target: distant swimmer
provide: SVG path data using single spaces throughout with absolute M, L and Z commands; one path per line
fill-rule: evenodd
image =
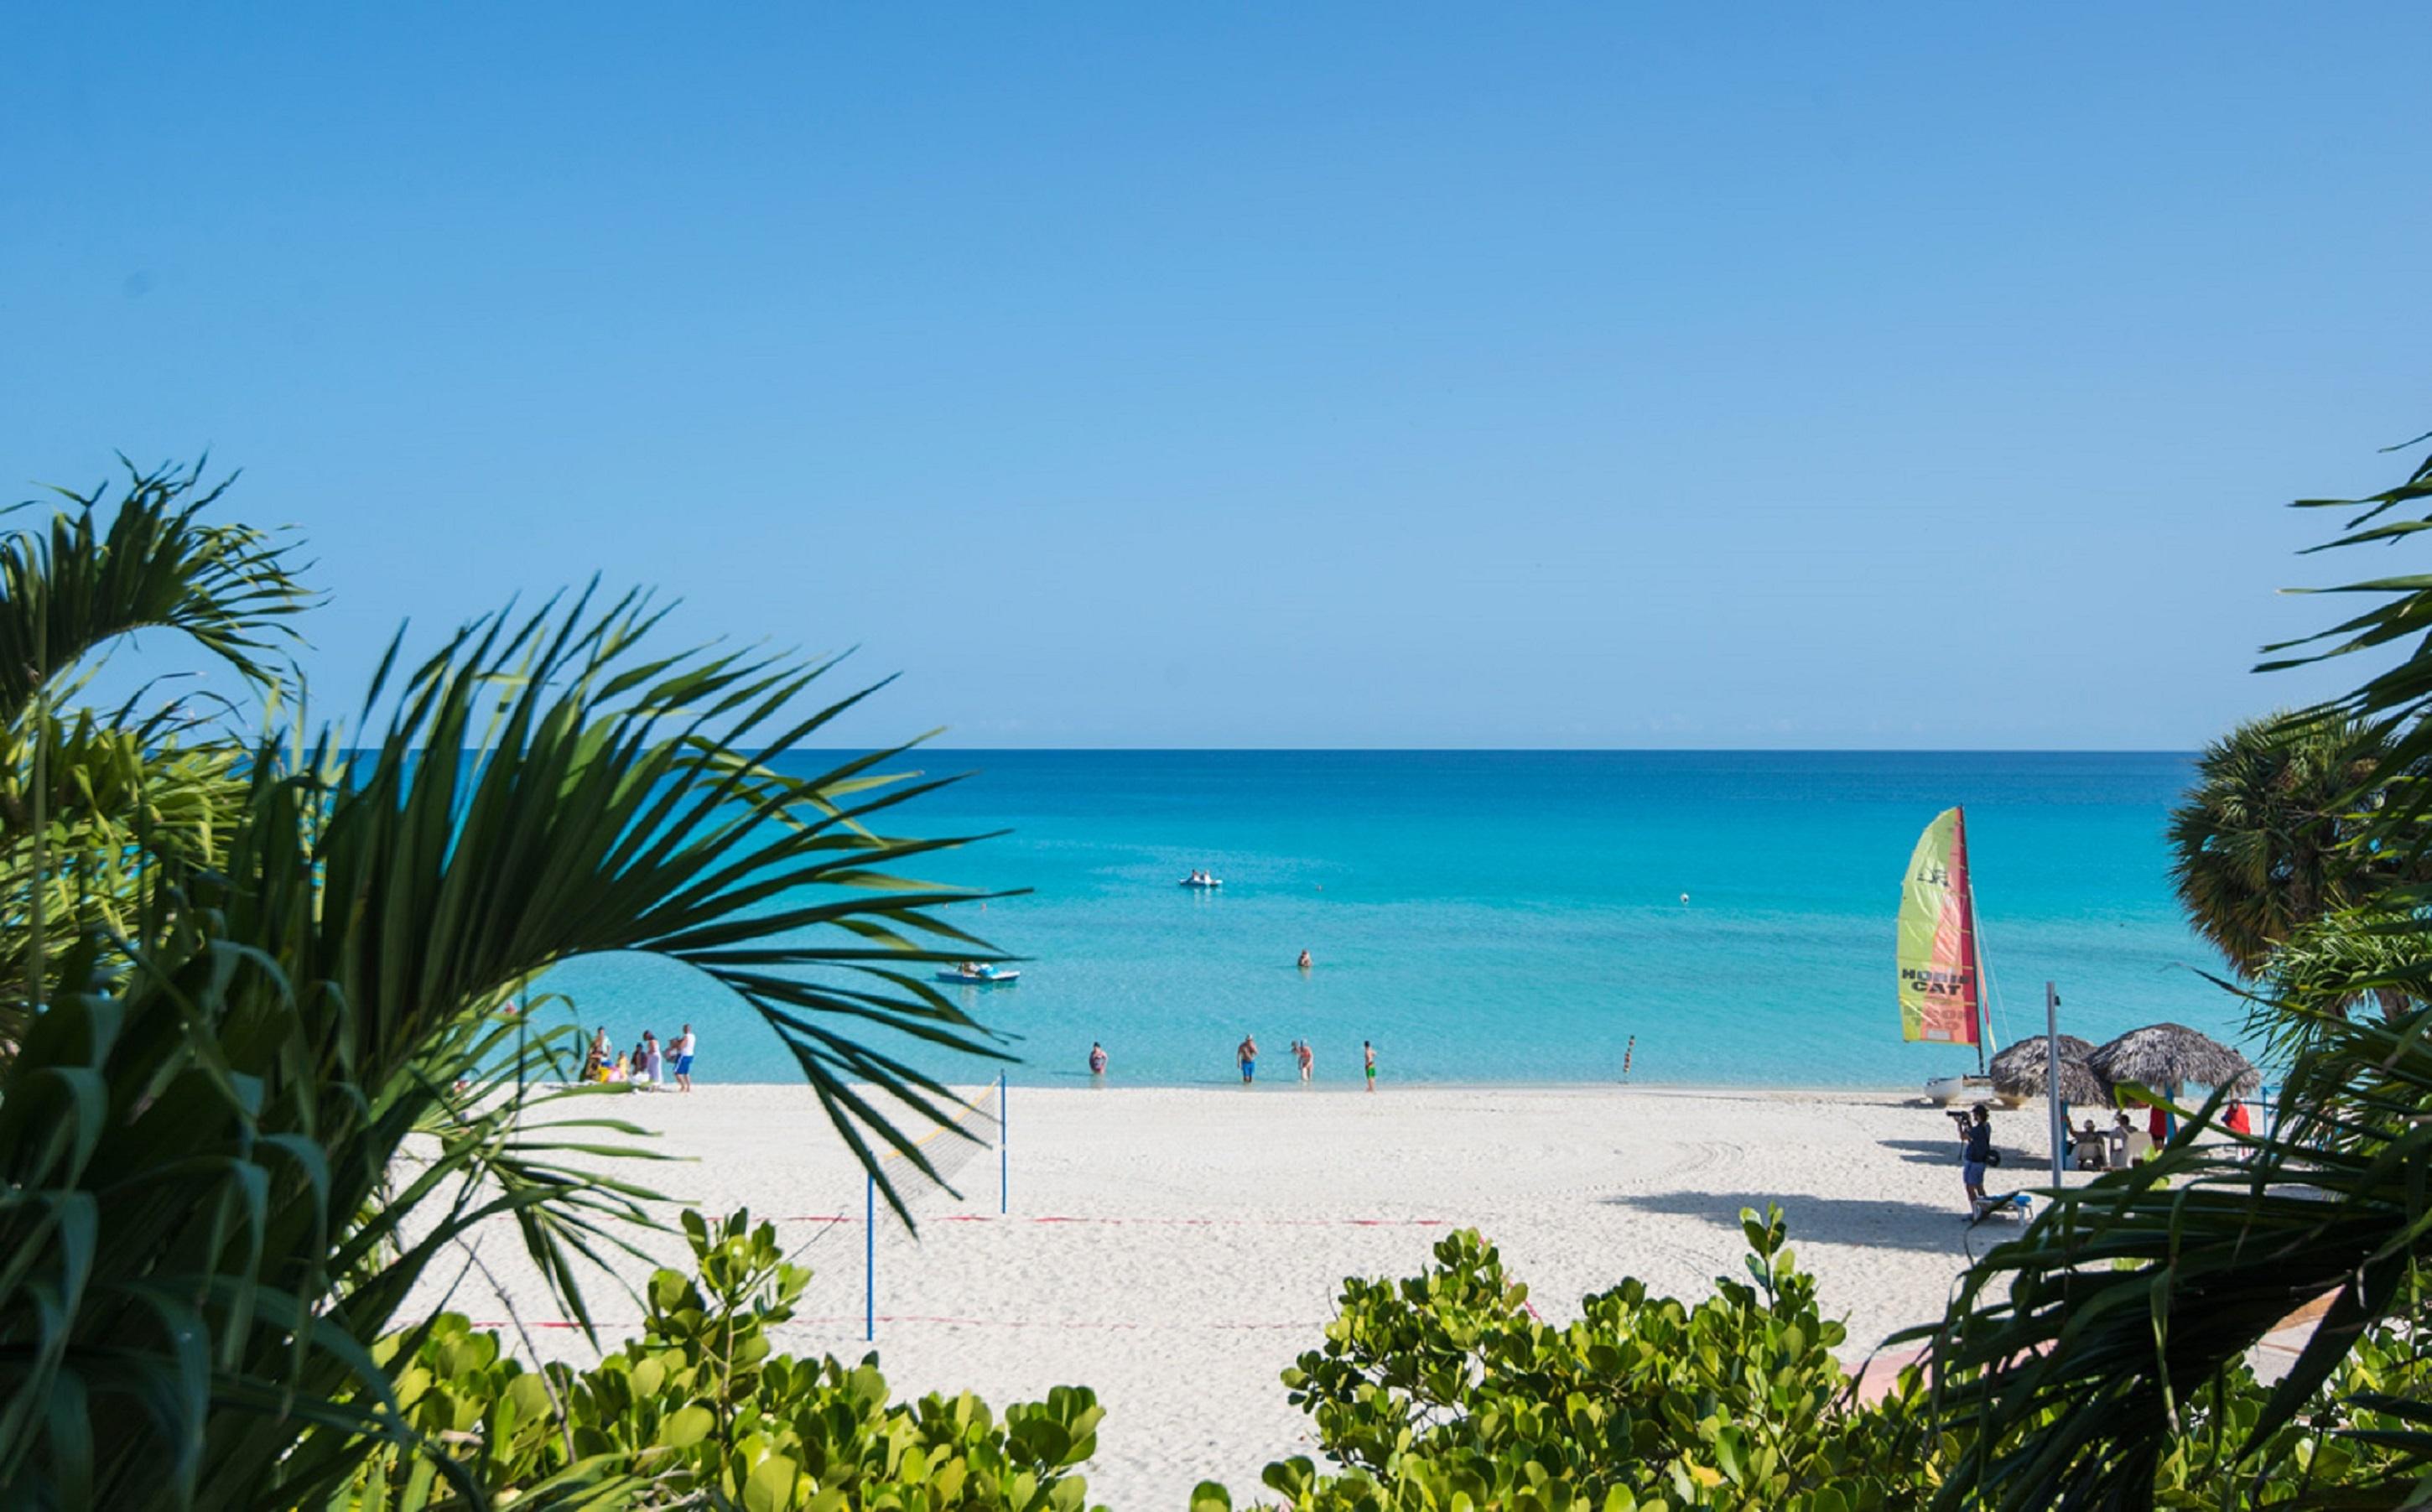
M 1089 1072 L 1094 1077 L 1103 1077 L 1106 1073 L 1108 1062 L 1108 1058 L 1101 1044 L 1093 1041 L 1088 1058 Z
M 1681 905 L 1686 906 L 1690 903 L 1690 895 L 1683 891 L 1680 896 L 1680 901 Z
M 1297 964 L 1298 968 L 1304 971 L 1311 969 L 1313 966 L 1313 961 L 1310 951 L 1305 949 L 1299 954 Z

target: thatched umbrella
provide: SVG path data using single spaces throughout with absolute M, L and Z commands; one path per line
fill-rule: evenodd
M 1996 1091 L 2013 1100 L 2045 1095 L 2049 1054 L 2046 1036 L 2036 1036 L 2014 1043 L 1994 1056 L 1988 1069 Z M 2086 1058 L 2095 1047 L 2075 1035 L 2058 1035 L 2060 1053 L 2060 1089 L 2063 1101 L 2074 1104 L 2107 1105 L 2111 1100 L 2110 1087 L 2087 1066 Z
M 2172 1022 L 2133 1030 L 2092 1052 L 2086 1062 L 2097 1076 L 2113 1084 L 2136 1083 L 2156 1090 L 2191 1084 L 2244 1093 L 2259 1085 L 2259 1075 L 2242 1054 L 2194 1030 Z

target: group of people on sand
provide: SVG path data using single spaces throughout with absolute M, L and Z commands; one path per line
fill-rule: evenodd
M 1985 1185 L 1987 1167 L 2001 1163 L 1992 1144 L 1992 1131 L 1986 1108 L 1980 1102 L 1967 1116 L 1951 1115 L 1958 1120 L 1963 1179 L 1969 1212 L 1972 1216 L 1986 1200 Z M 2080 1155 L 2076 1168 L 2086 1170 L 2112 1168 L 2114 1161 L 2124 1160 L 2132 1126 L 2128 1112 L 2117 1113 L 2110 1137 L 2111 1149 L 2103 1152 L 2099 1166 L 2092 1155 Z M 2170 1138 L 2173 1125 L 2169 1110 L 2158 1104 L 2149 1108 L 2148 1130 L 2152 1145 L 2157 1150 Z M 2230 1101 L 2221 1126 L 2230 1134 L 2242 1137 L 2252 1134 L 2252 1120 L 2243 1100 Z M 2080 1144 L 2089 1148 L 2102 1137 L 2093 1119 L 2088 1117 L 2078 1133 Z
M 697 1036 L 689 1023 L 683 1025 L 680 1035 L 663 1047 L 652 1031 L 646 1030 L 631 1053 L 614 1050 L 606 1027 L 600 1027 L 587 1051 L 581 1080 L 585 1084 L 623 1084 L 636 1090 L 669 1089 L 689 1093 L 692 1089 L 691 1073 L 697 1052 Z

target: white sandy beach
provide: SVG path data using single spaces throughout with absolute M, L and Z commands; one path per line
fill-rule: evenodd
M 1799 1254 L 1849 1327 L 1852 1362 L 1893 1329 L 1934 1316 L 1968 1254 L 2015 1229 L 1965 1226 L 1951 1124 L 1939 1112 L 1894 1095 L 1596 1088 L 1308 1087 L 1289 1083 L 1246 1089 L 1012 1089 L 1010 1217 L 999 1219 L 994 1155 L 963 1169 L 964 1204 L 930 1201 L 918 1243 L 880 1224 L 877 1351 L 898 1395 L 967 1386 L 997 1405 L 1068 1383 L 1092 1386 L 1108 1412 L 1089 1477 L 1092 1499 L 1122 1507 L 1174 1507 L 1206 1476 L 1252 1492 L 1267 1461 L 1312 1448 L 1276 1377 L 1299 1352 L 1315 1346 L 1344 1274 L 1413 1274 L 1452 1227 L 1476 1226 L 1496 1242 L 1549 1321 L 1575 1314 L 1578 1297 L 1630 1274 L 1688 1299 L 1739 1263 L 1741 1208 L 1781 1202 Z M 607 1106 L 662 1133 L 665 1151 L 691 1163 L 643 1168 L 639 1179 L 715 1214 L 741 1205 L 776 1218 L 817 1271 L 804 1314 L 783 1343 L 796 1352 L 862 1353 L 862 1182 L 806 1091 L 771 1085 L 617 1097 Z M 1998 1142 L 2011 1158 L 1994 1188 L 2043 1180 L 2044 1111 L 1996 1114 Z M 551 1317 L 503 1226 L 481 1248 L 527 1319 Z M 465 1281 L 450 1305 L 488 1323 L 508 1314 L 478 1277 Z M 594 1302 L 613 1338 L 638 1316 L 632 1301 L 611 1293 Z M 539 1347 L 571 1359 L 583 1350 L 579 1336 L 544 1329 Z M 655 1245 L 677 1263 L 682 1240 Z

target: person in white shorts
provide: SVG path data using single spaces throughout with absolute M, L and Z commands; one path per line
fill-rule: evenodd
M 682 1033 L 672 1047 L 674 1057 L 674 1077 L 680 1090 L 688 1094 L 692 1089 L 691 1074 L 697 1045 L 697 1038 L 691 1026 L 687 1023 L 683 1026 Z

